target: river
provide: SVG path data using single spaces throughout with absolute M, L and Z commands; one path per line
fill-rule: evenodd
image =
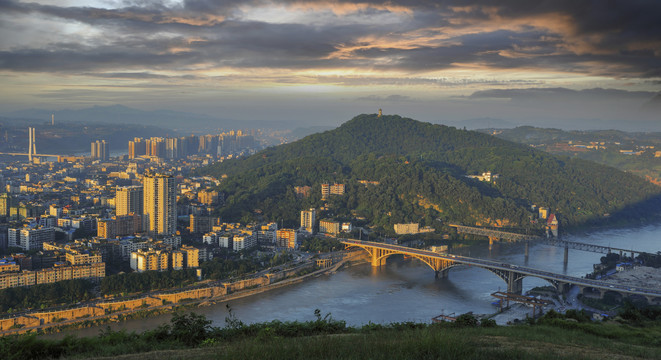
M 390 257 L 385 267 L 374 269 L 368 264 L 360 264 L 345 268 L 332 275 L 326 275 L 291 286 L 232 301 L 230 305 L 237 318 L 245 323 L 250 323 L 274 320 L 289 321 L 314 320 L 314 309 L 320 309 L 323 315 L 330 313 L 333 318 L 344 320 L 351 325 L 408 321 L 429 322 L 431 318 L 442 313 L 456 315 L 471 311 L 478 314 L 496 312 L 490 294 L 499 290 L 506 290 L 505 282 L 487 270 L 466 266 L 452 268 L 446 279 L 435 279 L 433 271 L 426 265 L 417 260 L 406 260 L 399 257 Z M 569 250 L 569 262 L 565 268 L 563 260 L 565 249 L 539 244 L 531 244 L 527 264 L 524 255 L 524 244 L 495 244 L 490 251 L 485 241 L 484 245 L 461 249 L 461 254 L 470 256 L 497 260 L 575 276 L 582 276 L 592 271 L 593 264 L 598 263 L 602 254 L 573 250 Z M 565 236 L 566 240 L 656 253 L 661 250 L 661 224 L 634 228 L 612 229 L 584 234 Z M 110 325 L 114 329 L 125 329 L 129 331 L 144 331 L 169 321 L 171 315 L 162 315 L 146 319 L 132 320 Z M 213 321 L 213 326 L 223 326 L 227 315 L 226 303 L 194 309 Z M 67 333 L 82 336 L 94 336 L 105 326 L 74 330 L 51 336 L 60 337 Z M 549 285 L 543 279 L 525 278 L 523 282 L 524 292 L 534 287 Z

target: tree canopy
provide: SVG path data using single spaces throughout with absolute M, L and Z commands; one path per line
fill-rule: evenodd
M 555 156 L 518 144 L 480 133 L 393 116 L 359 115 L 336 129 L 308 136 L 296 142 L 266 149 L 251 157 L 215 164 L 201 170 L 205 174 L 228 177 L 220 186 L 227 203 L 218 211 L 226 220 L 236 220 L 252 216 L 257 208 L 266 220 L 282 221 L 293 226 L 297 224 L 300 210 L 329 204 L 334 216 L 344 217 L 359 216 L 386 230 L 396 223 L 413 222 L 429 225 L 435 220 L 487 226 L 543 227 L 542 223 L 530 224 L 535 217 L 531 205 L 547 207 L 558 217 L 564 227 L 586 226 L 624 221 L 640 221 L 653 215 L 660 207 L 660 189 L 639 178 L 615 169 L 584 160 Z M 321 201 L 320 183 L 345 183 L 345 194 Z M 494 182 L 483 182 L 465 176 L 488 172 L 500 175 Z M 312 186 L 311 196 L 299 199 L 294 192 L 294 186 Z M 358 180 L 378 181 L 379 185 L 361 184 Z

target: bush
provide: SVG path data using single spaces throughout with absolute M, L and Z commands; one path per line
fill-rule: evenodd
M 480 326 L 483 327 L 497 327 L 497 324 L 495 320 L 491 319 L 484 319 L 480 322 Z
M 460 327 L 477 327 L 479 323 L 478 319 L 471 313 L 470 312 L 461 315 L 457 317 L 456 321 L 454 322 L 455 326 Z
M 200 344 L 207 338 L 211 330 L 211 325 L 212 321 L 206 319 L 205 316 L 196 314 L 192 312 L 188 314 L 182 314 L 176 313 L 171 320 L 171 327 L 170 336 L 176 340 L 181 342 L 189 346 Z

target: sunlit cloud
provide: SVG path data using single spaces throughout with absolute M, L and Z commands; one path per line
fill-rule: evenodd
M 121 92 L 130 93 L 132 103 L 157 99 L 145 89 L 156 89 L 164 101 L 178 102 L 177 87 L 186 89 L 190 97 L 213 98 L 210 94 L 240 92 L 242 96 L 273 94 L 353 94 L 345 99 L 369 100 L 371 95 L 385 102 L 392 94 L 419 101 L 437 98 L 474 101 L 486 99 L 472 94 L 495 89 L 530 88 L 565 88 L 579 90 L 602 87 L 628 91 L 658 92 L 661 74 L 661 3 L 638 0 L 589 3 L 564 1 L 535 3 L 524 1 L 451 0 L 442 2 L 418 0 L 364 1 L 242 0 L 215 1 L 199 0 L 88 0 L 0 0 L 0 78 L 5 89 L 0 105 L 30 104 L 34 99 L 83 100 L 88 105 L 97 93 L 101 102 L 125 98 Z

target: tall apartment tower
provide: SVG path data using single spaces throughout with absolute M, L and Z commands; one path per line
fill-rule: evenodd
M 143 215 L 144 211 L 144 192 L 142 186 L 130 186 L 126 187 L 118 187 L 116 190 L 115 202 L 116 206 L 116 210 L 115 212 L 117 216 L 122 216 L 132 214 Z
M 128 144 L 128 151 L 129 159 L 133 159 L 140 156 L 145 155 L 146 155 L 146 143 L 142 138 L 138 138 L 136 137 L 133 141 L 129 141 Z
M 91 143 L 91 158 L 94 159 L 98 159 L 103 161 L 107 161 L 109 158 L 109 151 L 108 146 L 105 140 L 98 140 L 96 141 Z
M 12 199 L 10 195 L 7 193 L 1 193 L 0 196 L 0 218 L 3 218 L 9 216 L 12 203 Z
M 172 235 L 176 233 L 176 222 L 177 218 L 176 209 L 176 194 L 175 179 L 171 174 L 155 173 L 150 172 L 145 174 L 143 181 L 144 201 L 144 214 L 147 219 L 149 226 L 148 228 L 151 233 L 161 235 Z
M 314 233 L 315 218 L 316 212 L 314 208 L 309 209 L 311 210 L 305 211 L 301 211 L 301 227 L 305 230 L 310 233 Z

